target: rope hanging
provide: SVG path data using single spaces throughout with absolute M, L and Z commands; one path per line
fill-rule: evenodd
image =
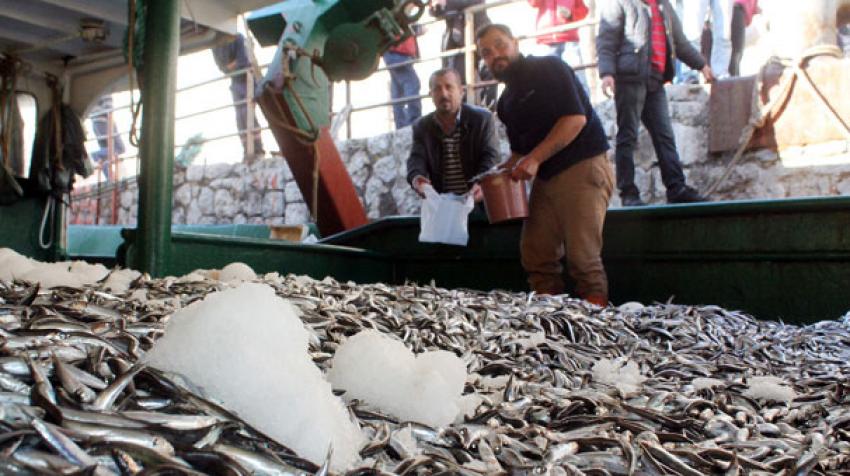
M 843 57 L 843 53 L 836 45 L 820 45 L 807 49 L 798 59 L 791 61 L 774 58 L 760 69 L 752 90 L 750 119 L 742 131 L 738 146 L 733 157 L 723 172 L 706 190 L 706 195 L 712 195 L 717 189 L 729 176 L 734 168 L 738 165 L 756 130 L 764 126 L 768 119 L 774 116 L 781 106 L 785 104 L 798 78 L 803 78 L 802 84 L 813 96 L 818 99 L 817 103 L 823 107 L 827 115 L 850 141 L 850 129 L 826 97 L 822 95 L 804 68 L 810 59 L 820 56 L 827 56 L 839 59 Z M 779 86 L 779 94 L 765 104 L 761 103 L 761 93 L 767 68 L 775 62 L 791 68 L 791 73 L 782 80 Z

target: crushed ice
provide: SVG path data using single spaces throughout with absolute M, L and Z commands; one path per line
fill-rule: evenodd
M 462 360 L 449 351 L 430 351 L 415 355 L 400 341 L 373 330 L 366 330 L 358 333 L 345 341 L 336 352 L 327 377 L 336 389 L 345 390 L 345 399 L 358 399 L 404 421 L 413 421 L 436 427 L 441 427 L 452 423 L 460 412 L 461 396 L 467 377 L 466 366 Z
M 170 319 L 164 335 L 147 355 L 150 365 L 179 374 L 263 432 L 314 463 L 322 464 L 331 443 L 333 449 L 331 467 L 336 471 L 342 470 L 359 460 L 358 450 L 365 444 L 365 436 L 351 419 L 341 399 L 333 395 L 330 385 L 310 358 L 308 351 L 308 332 L 290 304 L 275 294 L 273 288 L 263 284 L 246 283 L 234 288 L 214 293 L 176 312 Z

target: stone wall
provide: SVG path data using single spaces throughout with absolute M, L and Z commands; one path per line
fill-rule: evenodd
M 270 158 L 251 165 L 237 164 L 195 165 L 174 174 L 174 224 L 224 224 L 228 223 L 287 224 L 303 223 L 309 220 L 309 212 L 283 158 Z M 406 161 L 411 141 L 410 127 L 402 130 L 366 139 L 340 141 L 337 145 L 370 219 L 393 215 L 418 213 L 418 199 L 405 181 Z M 850 195 L 850 165 L 787 167 L 784 158 L 772 151 L 763 150 L 746 154 L 728 178 L 711 198 L 715 200 L 780 198 L 819 195 Z M 667 88 L 674 131 L 688 182 L 702 191 L 725 171 L 732 154 L 714 155 L 707 152 L 708 126 L 708 92 L 701 86 L 676 85 Z M 636 159 L 636 182 L 647 203 L 665 203 L 665 193 L 648 133 L 641 129 Z M 118 218 L 120 224 L 135 224 L 137 189 L 134 182 L 121 185 Z M 71 221 L 75 223 L 94 223 L 96 198 L 74 198 Z M 613 148 L 616 129 L 613 101 L 606 101 L 596 106 Z M 849 156 L 846 143 L 811 147 L 803 153 L 822 161 L 830 155 Z M 102 223 L 108 223 L 111 212 L 111 193 L 105 193 L 100 201 Z M 500 129 L 502 152 L 506 157 L 510 149 Z M 77 197 L 92 196 L 92 190 L 77 189 Z M 619 198 L 615 197 L 611 206 L 619 206 Z

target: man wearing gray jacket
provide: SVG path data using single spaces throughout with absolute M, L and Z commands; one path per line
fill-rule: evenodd
M 669 203 L 697 202 L 707 200 L 694 189 L 686 185 L 673 134 L 664 84 L 674 77 L 674 59 L 678 58 L 694 70 L 701 70 L 707 81 L 713 81 L 712 71 L 704 59 L 687 40 L 674 9 L 667 0 L 602 0 L 601 5 L 601 17 L 597 39 L 598 67 L 604 93 L 608 96 L 614 95 L 618 127 L 615 156 L 617 184 L 624 207 L 644 205 L 634 181 L 634 166 L 633 157 L 641 120 L 647 129 L 652 139 Z

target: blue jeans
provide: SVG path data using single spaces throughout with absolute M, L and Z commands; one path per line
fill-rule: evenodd
M 248 109 L 248 104 L 243 102 L 248 96 L 247 79 L 245 75 L 238 75 L 231 78 L 231 83 L 230 88 L 235 110 L 237 130 L 239 131 L 244 153 L 247 157 L 247 143 L 249 134 L 242 131 L 247 131 L 248 127 L 247 117 Z M 264 155 L 264 149 L 261 137 L 260 125 L 255 114 L 253 120 L 252 132 L 250 135 L 254 144 L 254 155 Z M 255 82 L 254 91 L 257 91 L 257 83 Z M 251 105 L 255 106 L 256 102 Z
M 684 0 L 683 5 L 682 24 L 685 35 L 698 52 L 701 48 L 701 39 L 707 12 L 711 13 L 712 35 L 711 57 L 709 63 L 716 79 L 726 79 L 729 75 L 728 69 L 732 52 L 731 34 L 732 18 L 734 6 L 734 0 Z M 683 65 L 683 75 L 698 79 L 698 73 Z
M 650 134 L 659 164 L 662 180 L 666 188 L 668 199 L 681 193 L 685 187 L 685 179 L 675 142 L 675 138 L 672 128 L 665 89 L 661 84 L 649 85 L 645 82 L 631 82 L 617 81 L 615 89 L 615 101 L 618 129 L 616 139 L 615 161 L 617 185 L 621 196 L 639 195 L 639 191 L 634 182 L 634 153 L 637 143 L 640 123 L 642 122 Z
M 410 125 L 421 116 L 421 101 L 419 97 L 421 84 L 412 64 L 406 65 L 389 69 L 391 80 L 391 87 L 390 91 L 392 100 L 415 96 L 417 98 L 401 103 L 393 104 L 394 121 L 397 129 Z M 389 67 L 413 59 L 409 56 L 389 51 L 383 54 L 384 63 Z

